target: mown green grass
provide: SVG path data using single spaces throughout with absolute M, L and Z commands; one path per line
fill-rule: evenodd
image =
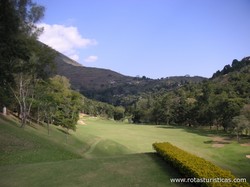
M 153 152 L 152 143 L 167 141 L 189 152 L 205 158 L 226 169 L 230 169 L 234 174 L 240 177 L 245 177 L 250 181 L 250 160 L 246 158 L 246 154 L 250 154 L 250 148 L 241 146 L 237 143 L 225 144 L 224 147 L 218 148 L 212 147 L 211 140 L 214 135 L 212 132 L 195 129 L 166 126 L 140 125 L 134 125 L 121 123 L 113 121 L 90 117 L 85 117 L 84 121 L 87 125 L 77 125 L 77 132 L 70 132 L 66 143 L 66 136 L 60 127 L 51 126 L 50 135 L 47 134 L 46 128 L 37 125 L 27 126 L 23 129 L 19 128 L 15 122 L 0 117 L 0 186 L 183 186 L 183 184 L 170 184 L 170 178 L 175 177 L 181 177 L 176 170 L 172 168 Z
M 159 126 L 151 125 L 136 125 L 119 123 L 98 118 L 87 117 L 84 121 L 88 124 L 84 126 L 78 126 L 78 130 L 75 134 L 82 133 L 98 136 L 101 140 L 110 139 L 126 147 L 128 153 L 136 153 L 151 152 L 153 151 L 152 142 L 169 142 L 189 152 L 206 159 L 222 167 L 223 168 L 231 170 L 234 175 L 241 177 L 246 177 L 250 182 L 250 174 L 249 170 L 250 166 L 250 160 L 245 156 L 250 154 L 250 146 L 242 146 L 234 140 L 228 144 L 224 144 L 223 147 L 213 147 L 213 138 L 221 135 L 214 131 L 199 129 L 195 129 L 188 127 Z M 225 134 L 221 133 L 224 138 Z
M 0 181 L 0 186 L 35 186 L 39 187 L 50 186 L 58 186 L 62 187 L 75 186 L 107 187 L 114 186 L 118 187 L 131 186 L 140 186 L 144 187 L 160 186 L 164 187 L 171 186 L 184 186 L 180 184 L 171 184 L 169 178 L 180 177 L 170 166 L 163 164 L 165 163 L 161 158 L 154 154 L 137 154 L 133 155 L 129 155 L 116 157 L 110 157 L 94 159 L 80 159 L 76 160 L 42 163 L 0 167 L 0 174 L 2 178 Z

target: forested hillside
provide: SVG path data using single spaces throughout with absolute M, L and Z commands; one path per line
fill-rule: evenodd
M 125 106 L 135 102 L 139 98 L 141 93 L 152 93 L 160 91 L 166 91 L 175 89 L 187 83 L 197 83 L 207 79 L 199 76 L 190 77 L 189 75 L 183 76 L 177 76 L 169 77 L 158 79 L 150 79 L 145 76 L 139 77 L 141 76 L 134 77 L 123 75 L 119 73 L 107 69 L 97 68 L 85 67 L 79 64 L 73 60 L 65 56 L 58 52 L 56 52 L 55 67 L 53 75 L 59 74 L 68 78 L 72 86 L 72 88 L 78 91 L 88 98 L 93 99 L 111 104 L 117 106 L 121 105 Z
M 128 108 L 128 111 L 132 113 L 132 120 L 136 123 L 142 123 L 169 124 L 196 126 L 212 126 L 223 127 L 225 131 L 235 131 L 240 134 L 245 129 L 249 129 L 250 111 L 250 66 L 249 64 L 250 60 L 248 56 L 240 61 L 233 60 L 232 65 L 226 65 L 222 71 L 217 71 L 212 78 L 197 84 L 188 83 L 172 91 L 161 93 L 144 94 L 132 107 Z

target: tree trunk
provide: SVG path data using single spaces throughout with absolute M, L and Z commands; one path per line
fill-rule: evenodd
M 47 125 L 48 135 L 50 135 L 49 120 L 47 120 Z
M 34 83 L 32 82 L 33 78 L 32 76 L 27 74 L 21 73 L 20 73 L 16 75 L 16 83 L 17 87 L 18 88 L 14 89 L 9 85 L 11 90 L 13 93 L 19 105 L 21 122 L 21 127 L 24 127 L 25 125 L 30 112 L 33 100 L 33 93 Z M 28 102 L 28 98 L 31 98 L 31 102 Z
M 40 109 L 38 105 L 37 114 L 37 124 L 40 124 Z
M 68 139 L 69 129 L 67 127 L 67 130 L 65 134 L 66 134 L 66 145 L 68 143 Z
M 21 128 L 24 128 L 26 124 L 27 120 L 27 116 L 26 112 L 22 112 L 21 115 Z
M 237 127 L 237 141 L 239 144 L 239 131 Z
M 27 110 L 25 98 L 23 98 L 23 100 L 21 104 L 21 128 L 24 128 L 26 124 L 27 120 Z

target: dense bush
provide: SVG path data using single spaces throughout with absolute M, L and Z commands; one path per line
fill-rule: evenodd
M 231 172 L 223 169 L 202 158 L 196 156 L 180 149 L 178 147 L 174 146 L 167 142 L 165 143 L 155 143 L 154 142 L 153 147 L 157 152 L 160 155 L 167 161 L 180 171 L 184 176 L 188 178 L 205 179 L 225 179 L 233 181 L 236 177 L 231 174 Z M 206 182 L 202 183 L 196 183 L 201 185 L 202 186 L 214 187 L 215 186 L 228 186 L 233 187 L 233 186 L 237 187 L 241 186 L 243 187 L 247 186 L 249 187 L 250 185 L 247 183 L 238 183 L 230 182 L 226 183 L 210 182 Z

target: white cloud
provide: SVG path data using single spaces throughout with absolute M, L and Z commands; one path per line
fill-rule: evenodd
M 43 27 L 44 29 L 43 33 L 39 36 L 39 40 L 44 43 L 48 45 L 58 51 L 68 56 L 74 60 L 78 61 L 79 59 L 78 50 L 92 45 L 97 45 L 97 41 L 93 39 L 83 38 L 76 27 L 71 26 L 59 25 L 55 24 L 51 25 L 43 23 L 38 25 L 38 27 Z
M 88 57 L 83 61 L 88 62 L 94 62 L 98 60 L 98 57 L 96 56 L 90 56 Z

